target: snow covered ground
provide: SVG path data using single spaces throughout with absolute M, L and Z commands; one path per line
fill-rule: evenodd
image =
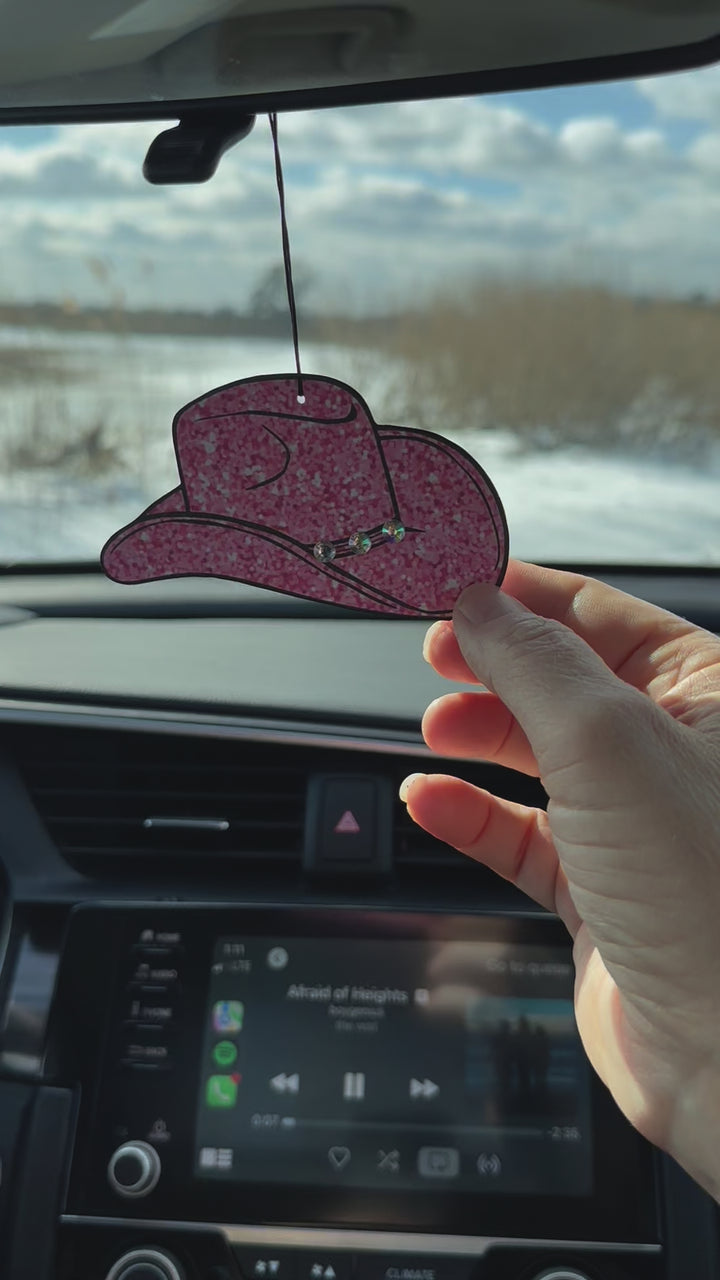
M 292 368 L 289 344 L 268 341 L 63 334 L 0 329 L 0 349 L 42 350 L 62 367 L 63 378 L 4 384 L 0 398 L 0 461 L 10 446 L 29 438 L 58 445 L 101 424 L 118 457 L 113 467 L 94 476 L 82 473 L 70 457 L 63 467 L 9 467 L 0 462 L 0 561 L 95 559 L 107 537 L 177 481 L 169 431 L 178 407 L 213 387 L 251 374 L 287 372 Z M 521 453 L 508 433 L 467 430 L 455 437 L 476 456 L 494 480 L 508 513 L 512 553 L 525 558 L 617 562 L 720 564 L 720 441 L 694 466 L 647 456 L 609 454 L 576 448 Z M 338 377 L 358 387 L 379 421 L 393 421 L 393 385 L 398 373 L 372 356 L 358 356 L 342 348 L 303 345 L 305 371 Z

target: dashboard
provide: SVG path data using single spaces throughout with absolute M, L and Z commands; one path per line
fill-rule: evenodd
M 437 760 L 424 749 L 417 725 L 426 704 L 444 688 L 419 656 L 424 626 L 367 621 L 216 584 L 159 584 L 136 597 L 88 575 L 47 575 L 7 577 L 0 582 L 0 842 L 2 925 L 0 988 L 0 1273 L 4 1280 L 703 1280 L 720 1275 L 717 1209 L 679 1169 L 630 1129 L 588 1066 L 573 1022 L 571 945 L 563 927 L 512 888 L 413 827 L 396 795 L 402 777 L 419 768 L 457 773 L 512 799 L 543 804 L 538 782 L 490 764 Z M 601 576 L 720 632 L 715 575 L 615 570 Z

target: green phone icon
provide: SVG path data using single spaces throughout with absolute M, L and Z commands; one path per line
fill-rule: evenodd
M 217 1066 L 224 1068 L 229 1068 L 236 1062 L 238 1055 L 238 1050 L 235 1044 L 230 1041 L 226 1040 L 217 1043 L 214 1047 L 212 1054 L 213 1059 Z
M 206 1105 L 211 1108 L 233 1108 L 236 1104 L 240 1076 L 232 1075 L 213 1075 L 208 1079 L 206 1089 Z

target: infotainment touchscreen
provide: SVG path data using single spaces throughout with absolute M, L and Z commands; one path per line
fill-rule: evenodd
M 77 908 L 70 920 L 48 1037 L 47 1078 L 77 1084 L 82 1095 L 66 1213 L 167 1222 L 226 1224 L 234 1230 L 401 1232 L 496 1239 L 653 1244 L 658 1241 L 654 1153 L 629 1125 L 586 1060 L 574 1022 L 572 944 L 560 920 L 535 912 L 396 912 L 386 907 L 163 905 Z M 117 1155 L 128 1143 L 140 1152 L 129 1164 Z M 129 1191 L 116 1171 L 125 1179 L 154 1177 Z
M 352 1189 L 464 1192 L 587 1198 L 593 1191 L 589 1074 L 573 1017 L 573 971 L 567 948 L 476 939 L 261 936 L 241 932 L 215 937 L 203 1036 L 194 1160 L 196 1178 L 256 1184 L 307 1184 Z

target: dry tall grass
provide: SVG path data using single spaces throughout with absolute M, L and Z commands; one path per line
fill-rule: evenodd
M 69 380 L 70 374 L 63 364 L 62 358 L 47 352 L 30 347 L 20 347 L 14 346 L 8 349 L 0 348 L 0 388 L 32 382 L 36 385 L 54 385 L 63 384 Z
M 417 310 L 406 309 L 386 317 L 349 320 L 339 317 L 313 318 L 313 337 L 351 350 L 352 379 L 361 391 L 380 362 L 391 383 L 384 405 L 398 421 L 429 429 L 500 428 L 512 433 L 521 445 L 533 448 L 576 444 L 656 451 L 661 447 L 701 459 L 708 440 L 720 437 L 720 307 L 667 300 L 634 300 L 611 290 L 570 284 L 553 286 L 521 282 L 460 285 Z M 59 467 L 94 476 L 118 466 L 117 433 L 110 430 L 111 406 L 97 371 L 63 365 L 62 353 L 28 345 L 0 350 L 0 390 L 22 384 L 35 393 L 23 422 L 4 422 L 0 395 L 0 462 L 10 471 Z M 128 362 L 127 340 L 133 329 L 133 315 L 125 312 L 123 298 L 108 287 L 108 306 L 103 325 L 115 347 L 115 365 L 127 362 L 129 382 L 135 375 Z M 99 379 L 82 422 L 63 394 L 64 384 L 85 383 L 91 376 Z M 143 415 L 138 415 L 131 442 L 124 433 L 122 441 L 136 456 L 138 475 L 145 475 L 149 443 Z
M 666 300 L 640 301 L 598 288 L 494 284 L 474 287 L 438 298 L 431 308 L 402 314 L 378 345 L 404 367 L 404 401 L 396 407 L 417 425 L 440 428 L 443 422 L 454 430 L 466 426 L 506 428 L 533 446 L 576 443 L 641 445 L 650 444 L 695 445 L 707 435 L 720 433 L 720 308 Z M 403 400 L 403 389 L 398 386 L 396 400 Z

